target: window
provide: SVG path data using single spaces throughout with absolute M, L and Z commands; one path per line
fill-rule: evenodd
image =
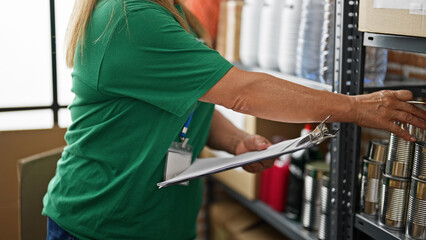
M 36 129 L 52 127 L 60 122 L 60 127 L 66 127 L 70 120 L 60 118 L 69 118 L 70 114 L 59 114 L 60 110 L 66 112 L 66 107 L 71 103 L 73 96 L 71 92 L 71 70 L 65 67 L 65 33 L 69 17 L 70 17 L 74 1 L 40 1 L 23 0 L 19 1 L 5 1 L 0 4 L 0 27 L 3 33 L 0 41 L 0 130 Z M 19 14 L 16 14 L 16 9 L 19 9 Z

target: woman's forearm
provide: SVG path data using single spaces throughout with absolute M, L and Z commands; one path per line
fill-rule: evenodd
M 205 95 L 202 99 L 222 105 L 235 111 L 270 120 L 285 122 L 319 122 L 325 119 L 329 115 L 333 115 L 331 121 L 348 122 L 354 121 L 354 117 L 348 106 L 350 106 L 351 97 L 339 94 L 334 94 L 326 91 L 322 91 L 309 88 L 262 73 L 255 73 L 247 72 L 237 69 L 233 69 L 228 75 L 212 88 L 219 96 L 209 95 Z M 238 88 L 238 90 L 232 90 L 233 87 Z M 226 81 L 229 83 L 222 84 Z
M 350 122 L 355 120 L 355 116 L 349 107 L 353 105 L 349 102 L 354 100 L 349 96 L 313 89 L 287 81 L 282 80 L 266 74 L 257 73 L 250 77 L 262 79 L 260 85 L 258 81 L 254 81 L 241 91 L 245 92 L 240 95 L 246 99 L 240 99 L 232 108 L 236 111 L 275 121 L 300 123 L 303 122 L 320 122 L 330 115 L 332 115 L 330 121 L 341 122 Z

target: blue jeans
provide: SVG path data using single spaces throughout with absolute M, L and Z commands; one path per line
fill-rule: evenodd
M 48 216 L 47 229 L 47 240 L 78 240 L 78 238 L 77 238 L 66 231 L 58 225 L 50 218 Z

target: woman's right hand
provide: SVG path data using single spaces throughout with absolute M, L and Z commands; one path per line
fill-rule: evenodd
M 353 96 L 353 100 L 352 105 L 354 112 L 355 123 L 360 126 L 372 128 L 383 129 L 393 133 L 397 136 L 406 140 L 413 142 L 417 140 L 407 132 L 394 123 L 397 122 L 408 123 L 420 128 L 426 129 L 426 111 L 419 108 L 412 104 L 405 102 L 413 99 L 413 94 L 407 90 L 392 91 L 386 90 L 381 91 L 369 94 Z

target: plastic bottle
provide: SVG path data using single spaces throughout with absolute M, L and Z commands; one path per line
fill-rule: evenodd
M 284 4 L 284 0 L 264 0 L 264 3 L 262 9 L 260 21 L 260 33 L 258 53 L 258 57 L 259 65 L 264 68 L 273 69 L 278 69 L 278 54 L 279 36 L 282 8 Z
M 303 78 L 312 80 L 319 81 L 320 46 L 324 16 L 324 0 L 303 0 L 302 5 L 301 22 L 298 37 L 298 41 L 296 59 L 296 75 Z
M 285 0 L 282 12 L 281 22 L 279 50 L 278 57 L 278 66 L 281 72 L 294 75 L 295 73 L 295 67 L 296 53 L 298 38 L 298 34 L 300 26 L 302 1 L 300 0 Z
M 259 34 L 260 24 L 261 11 L 263 3 L 263 0 L 245 0 L 242 12 L 241 28 L 240 53 L 240 59 L 242 63 L 247 66 L 253 66 L 257 65 L 258 61 Z
M 289 177 L 290 155 L 284 155 L 275 161 L 274 165 L 271 169 L 270 175 L 270 179 L 268 195 L 268 205 L 273 209 L 279 212 L 285 211 L 286 206 L 287 196 Z
M 325 0 L 324 9 L 324 19 L 323 24 L 321 41 L 320 48 L 320 63 L 319 70 L 320 72 L 319 79 L 321 83 L 332 84 L 333 80 L 333 75 L 334 53 L 334 35 L 335 37 L 334 30 L 335 32 L 334 23 L 334 0 Z
M 288 192 L 292 194 L 287 194 L 286 211 L 286 216 L 291 219 L 300 220 L 301 215 L 302 211 L 303 193 L 304 179 L 303 179 L 305 164 L 322 158 L 320 151 L 314 147 L 312 148 L 298 151 L 292 154 L 291 153 L 290 176 L 289 181 Z M 313 129 L 311 124 L 306 124 L 304 128 L 301 132 L 301 136 L 304 136 L 310 133 Z
M 364 86 L 383 86 L 386 75 L 387 67 L 387 60 L 388 50 L 383 48 L 366 47 L 365 65 L 364 78 Z

